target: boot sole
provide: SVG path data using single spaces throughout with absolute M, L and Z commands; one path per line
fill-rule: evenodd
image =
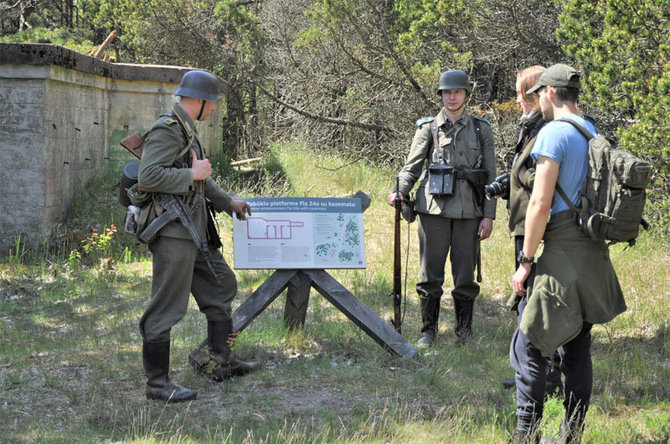
M 191 401 L 197 399 L 197 392 L 195 394 L 186 398 L 176 398 L 173 396 L 166 398 L 164 396 L 158 395 L 146 394 L 146 398 L 149 400 L 159 401 L 163 401 L 169 403 L 179 403 Z

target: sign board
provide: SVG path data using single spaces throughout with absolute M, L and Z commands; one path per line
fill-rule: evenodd
M 361 201 L 357 198 L 287 198 L 250 198 L 245 200 L 251 207 L 252 213 L 244 222 L 233 217 L 234 263 L 235 269 L 326 269 L 343 268 L 350 269 L 366 267 Z

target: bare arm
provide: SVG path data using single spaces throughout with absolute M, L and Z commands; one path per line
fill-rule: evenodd
M 536 171 L 533 189 L 526 214 L 525 225 L 525 234 L 523 250 L 526 256 L 533 256 L 535 255 L 545 231 L 553 198 L 559 170 L 559 164 L 554 160 L 544 156 L 539 156 Z M 515 293 L 523 295 L 526 291 L 523 286 L 530 272 L 531 264 L 521 264 L 513 276 L 513 287 Z

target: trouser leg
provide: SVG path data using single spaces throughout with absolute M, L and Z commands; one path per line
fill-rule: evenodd
M 432 332 L 434 336 L 438 329 L 440 300 L 443 292 L 442 287 L 444 280 L 444 270 L 447 256 L 449 252 L 451 233 L 450 220 L 441 217 L 418 213 L 420 260 L 421 269 L 419 279 L 416 288 L 421 301 L 422 317 L 422 333 Z
M 194 267 L 197 251 L 192 241 L 185 239 L 179 239 L 159 236 L 148 246 L 153 255 L 153 267 L 151 297 L 146 309 L 139 322 L 140 332 L 145 342 L 162 342 L 169 341 L 171 328 L 179 322 L 186 314 Z
M 207 316 L 207 338 L 190 353 L 189 360 L 193 367 L 202 374 L 216 381 L 235 376 L 245 375 L 260 366 L 255 362 L 247 362 L 237 359 L 231 348 L 235 340 L 231 310 L 232 302 L 237 293 L 237 283 L 235 275 L 218 249 L 210 249 L 210 255 L 220 280 L 216 280 L 203 256 L 199 253 L 195 259 L 191 291 L 201 312 Z
M 517 423 L 515 434 L 519 434 L 534 438 L 536 434 L 538 425 L 543 413 L 544 396 L 546 387 L 546 368 L 547 360 L 518 327 L 513 337 L 510 347 L 510 362 L 516 373 Z M 526 303 L 525 297 L 519 304 L 519 312 L 517 320 L 519 325 Z
M 591 344 L 591 324 L 584 323 L 582 330 L 578 336 L 558 349 L 561 360 L 561 370 L 565 376 L 565 383 L 564 388 L 565 392 L 564 405 L 565 409 L 564 426 L 565 437 L 567 442 L 575 442 L 579 440 L 585 417 L 589 406 L 593 380 L 593 372 L 590 348 Z
M 477 229 L 479 225 L 479 219 L 452 219 L 452 228 L 451 251 L 450 257 L 452 276 L 454 284 L 452 295 L 454 302 L 455 321 L 454 326 L 454 332 L 459 339 L 469 339 L 472 334 L 472 323 L 475 299 L 479 293 L 479 285 L 475 282 L 474 274 L 479 246 L 477 240 Z
M 236 276 L 218 249 L 210 249 L 210 255 L 216 271 L 220 278 L 220 282 L 216 280 L 202 254 L 197 254 L 194 264 L 192 281 L 190 291 L 193 295 L 200 310 L 210 321 L 222 321 L 230 319 L 232 303 L 237 293 L 237 283 Z
M 555 395 L 560 396 L 563 394 L 563 389 L 562 376 L 560 367 L 561 359 L 558 351 L 556 351 L 553 356 L 547 359 L 547 376 L 546 395 L 551 396 Z
M 474 275 L 478 249 L 477 244 L 477 229 L 480 223 L 479 219 L 451 219 L 452 234 L 451 239 L 451 252 L 450 259 L 452 276 L 454 284 L 452 295 L 453 299 L 469 300 L 473 300 L 479 295 L 479 285 L 475 282 Z

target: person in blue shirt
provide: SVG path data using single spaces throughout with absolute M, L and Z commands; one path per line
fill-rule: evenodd
M 588 143 L 574 126 L 561 120 L 573 120 L 595 134 L 595 127 L 580 116 L 577 106 L 580 86 L 580 75 L 573 67 L 557 63 L 546 70 L 527 94 L 537 92 L 543 119 L 548 122 L 540 131 L 530 155 L 537 161 L 534 183 L 526 213 L 523 248 L 518 257 L 519 265 L 512 279 L 514 293 L 523 297 L 519 304 L 518 326 L 510 347 L 510 361 L 516 373 L 517 424 L 512 434 L 512 442 L 540 442 L 538 426 L 543 413 L 547 360 L 557 349 L 561 358 L 560 369 L 564 376 L 564 416 L 561 426 L 561 442 L 577 442 L 580 438 L 592 391 L 593 371 L 590 348 L 592 324 L 606 323 L 627 309 L 624 298 L 604 241 L 595 241 L 579 230 L 576 216 L 556 190 L 558 184 L 576 207 L 580 190 L 588 169 Z M 532 267 L 541 241 L 544 245 L 537 263 Z

